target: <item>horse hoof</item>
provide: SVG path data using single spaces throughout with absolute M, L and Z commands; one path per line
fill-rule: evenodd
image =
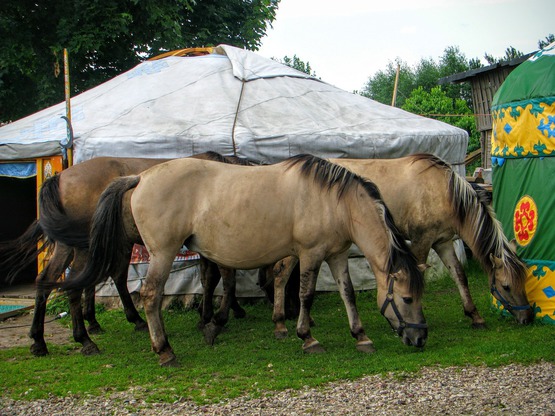
M 274 333 L 275 338 L 279 340 L 280 339 L 286 339 L 288 336 L 288 332 L 287 330 L 283 331 L 275 330 Z
M 45 356 L 49 354 L 48 350 L 45 344 L 34 343 L 30 348 L 30 351 L 34 356 L 39 357 Z
M 219 333 L 222 332 L 223 327 L 217 325 L 211 322 L 207 324 L 206 325 L 203 331 L 206 344 L 210 345 L 214 345 L 215 340 Z
M 135 331 L 140 332 L 148 332 L 148 324 L 144 321 L 139 322 L 135 323 Z
M 364 341 L 366 342 L 357 343 L 356 348 L 359 351 L 364 353 L 371 354 L 375 352 L 376 350 L 374 347 L 373 343 L 370 341 Z
M 315 354 L 324 353 L 326 352 L 324 348 L 322 347 L 318 341 L 312 341 L 311 343 L 303 345 L 303 352 L 311 354 Z
M 180 365 L 176 357 L 173 353 L 165 353 L 160 356 L 159 365 L 162 367 L 179 367 Z
M 92 343 L 89 344 L 86 345 L 85 344 L 81 350 L 81 353 L 85 356 L 90 356 L 100 354 L 100 351 L 96 344 Z
M 480 330 L 485 329 L 487 328 L 485 323 L 483 322 L 475 322 L 473 323 L 472 324 L 472 328 L 475 329 Z
M 87 330 L 89 334 L 100 334 L 104 333 L 104 331 L 99 324 L 93 324 L 88 327 Z

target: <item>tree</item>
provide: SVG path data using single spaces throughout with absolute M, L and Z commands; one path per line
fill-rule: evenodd
M 169 50 L 197 46 L 211 46 L 221 43 L 256 50 L 269 25 L 274 21 L 279 0 L 133 0 L 129 1 L 109 0 L 97 0 L 93 2 L 81 0 L 38 1 L 22 0 L 1 0 L 0 5 L 0 108 L 0 120 L 16 119 L 64 100 L 63 77 L 59 74 L 63 63 L 62 51 L 65 47 L 69 50 L 72 93 L 76 94 L 97 85 L 134 66 L 143 60 Z
M 292 58 L 286 56 L 282 59 L 271 58 L 274 60 L 290 67 L 314 77 L 317 77 L 316 73 L 312 69 L 308 60 L 306 63 L 299 58 L 295 54 Z
M 550 44 L 554 42 L 555 42 L 555 35 L 553 34 L 548 34 L 550 35 L 546 36 L 544 40 L 539 40 L 538 43 L 538 47 L 539 49 L 543 49 Z
M 490 54 L 486 53 L 484 54 L 484 58 L 488 63 L 490 65 L 501 62 L 508 61 L 515 59 L 523 55 L 523 53 L 512 46 L 509 46 L 505 51 L 505 55 L 502 57 L 498 58 L 494 57 Z
M 407 111 L 427 117 L 436 119 L 463 129 L 467 131 L 469 135 L 469 141 L 467 153 L 480 148 L 480 135 L 476 128 L 473 111 L 465 100 L 461 98 L 453 99 L 439 86 L 435 86 L 429 92 L 420 87 L 412 91 L 411 95 L 405 102 L 402 108 Z
M 385 104 L 391 104 L 394 89 L 397 67 L 399 67 L 399 78 L 397 90 L 396 102 L 398 106 L 402 106 L 405 100 L 416 86 L 414 73 L 407 63 L 398 58 L 395 63 L 389 62 L 385 71 L 379 71 L 372 77 L 368 81 L 360 93 L 364 96 Z

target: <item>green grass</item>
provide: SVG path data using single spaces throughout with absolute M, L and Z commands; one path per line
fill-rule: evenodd
M 380 314 L 374 291 L 359 293 L 357 303 L 367 333 L 374 342 L 377 351 L 372 356 L 357 352 L 349 332 L 345 310 L 337 293 L 318 294 L 312 309 L 317 326 L 313 328 L 313 334 L 328 351 L 324 354 L 314 355 L 302 354 L 300 341 L 294 334 L 294 322 L 288 322 L 290 337 L 284 340 L 274 340 L 270 306 L 263 302 L 245 305 L 247 318 L 240 320 L 231 318 L 227 330 L 220 335 L 213 347 L 205 345 L 201 333 L 195 328 L 199 317 L 196 311 L 165 311 L 165 321 L 170 341 L 181 364 L 180 368 L 160 368 L 156 354 L 150 351 L 148 333 L 136 333 L 120 311 L 105 311 L 98 315 L 106 333 L 94 337 L 103 354 L 90 357 L 81 356 L 80 345 L 61 346 L 49 345 L 50 355 L 41 358 L 33 357 L 27 348 L 16 348 L 0 351 L 0 392 L 15 399 L 31 399 L 78 394 L 100 395 L 139 387 L 141 396 L 151 401 L 174 401 L 183 397 L 202 403 L 216 402 L 242 395 L 258 396 L 273 390 L 318 386 L 331 381 L 357 378 L 365 375 L 393 373 L 400 377 L 426 366 L 502 365 L 512 363 L 532 363 L 544 360 L 554 361 L 555 327 L 539 324 L 520 326 L 513 319 L 502 317 L 490 308 L 486 277 L 472 261 L 467 269 L 474 299 L 487 323 L 487 330 L 473 330 L 469 319 L 463 316 L 461 302 L 454 284 L 448 277 L 429 283 L 424 296 L 424 311 L 429 327 L 429 339 L 423 351 L 403 345 Z

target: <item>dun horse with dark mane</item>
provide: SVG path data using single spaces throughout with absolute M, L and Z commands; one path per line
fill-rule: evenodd
M 435 250 L 453 277 L 463 301 L 464 313 L 471 318 L 473 327 L 484 327 L 484 322 L 472 299 L 463 267 L 455 254 L 453 239 L 458 235 L 468 246 L 487 272 L 491 292 L 507 311 L 512 313 L 519 323 L 525 324 L 533 322 L 534 314 L 528 302 L 525 288 L 526 268 L 503 233 L 502 227 L 491 208 L 464 178 L 454 172 L 449 165 L 437 157 L 427 154 L 419 154 L 397 159 L 330 159 L 334 162 L 377 184 L 398 228 L 411 240 L 411 249 L 419 262 L 425 262 L 431 247 Z M 286 335 L 284 303 L 285 285 L 297 259 L 289 258 L 278 263 L 272 271 L 260 274 L 262 279 L 261 286 L 271 285 L 275 275 L 274 313 L 273 319 L 276 324 L 275 335 L 280 338 Z
M 64 283 L 64 289 L 77 289 L 88 285 L 100 276 L 110 275 L 125 253 L 124 244 L 131 236 L 140 236 L 150 254 L 150 263 L 144 285 L 141 290 L 153 349 L 159 356 L 161 365 L 174 365 L 177 361 L 166 335 L 161 314 L 161 304 L 164 284 L 167 280 L 175 253 L 183 243 L 215 263 L 232 269 L 253 269 L 273 263 L 290 255 L 299 258 L 301 272 L 300 293 L 300 313 L 297 325 L 297 335 L 304 341 L 303 349 L 308 352 L 319 352 L 322 348 L 311 333 L 309 322 L 317 274 L 322 261 L 327 262 L 338 284 L 340 294 L 346 306 L 351 332 L 361 350 L 371 352 L 374 346 L 365 333 L 356 308 L 354 290 L 348 273 L 347 250 L 354 241 L 371 264 L 378 283 L 378 303 L 394 305 L 385 309 L 385 316 L 407 345 L 424 346 L 427 338 L 427 330 L 422 311 L 423 275 L 381 198 L 376 186 L 343 168 L 312 156 L 301 155 L 278 164 L 269 166 L 242 167 L 192 159 L 179 159 L 158 165 L 138 175 L 116 179 L 102 195 L 92 222 L 89 256 L 86 267 L 81 275 Z

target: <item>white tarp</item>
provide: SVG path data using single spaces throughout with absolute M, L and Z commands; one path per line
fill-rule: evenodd
M 465 131 L 441 122 L 412 114 L 342 90 L 284 65 L 242 49 L 221 45 L 212 54 L 198 57 L 171 57 L 141 63 L 131 70 L 71 99 L 75 163 L 101 156 L 166 158 L 184 157 L 211 150 L 226 155 L 236 155 L 260 163 L 274 163 L 300 153 L 309 153 L 328 158 L 393 158 L 419 152 L 433 153 L 451 164 L 463 175 L 468 136 Z M 61 153 L 60 142 L 66 141 L 65 102 L 54 106 L 0 128 L 0 161 L 13 161 Z M 257 291 L 255 274 L 250 273 L 249 283 L 239 285 L 240 294 Z M 372 286 L 368 274 L 358 277 L 353 272 L 356 288 Z M 333 287 L 334 283 L 328 278 L 319 279 L 319 288 Z M 141 279 L 145 272 L 131 267 L 130 278 Z M 187 283 L 175 284 L 168 284 L 181 294 Z M 177 282 L 186 280 L 180 272 L 174 272 L 171 278 Z M 368 268 L 363 259 L 357 259 L 361 270 Z
M 281 64 L 244 50 L 222 45 L 213 54 L 197 57 L 169 57 L 159 60 L 147 61 L 101 85 L 72 98 L 72 122 L 75 139 L 74 152 L 75 163 L 98 156 L 176 158 L 211 150 L 227 155 L 235 154 L 259 162 L 273 163 L 302 152 L 327 157 L 394 158 L 418 152 L 433 153 L 452 164 L 464 163 L 468 137 L 465 131 L 441 122 L 412 114 L 342 90 Z M 60 154 L 60 141 L 66 141 L 65 104 L 61 103 L 0 128 L 0 161 Z

